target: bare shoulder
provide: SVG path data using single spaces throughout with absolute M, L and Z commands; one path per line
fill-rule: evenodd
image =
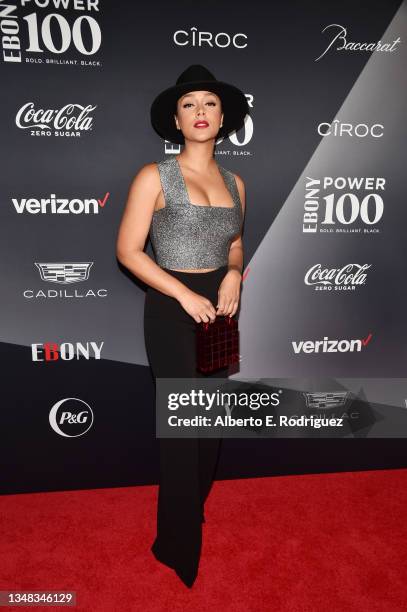
M 132 179 L 130 189 L 133 190 L 143 190 L 143 191 L 151 194 L 155 193 L 156 194 L 160 191 L 161 187 L 159 172 L 157 166 L 157 162 L 151 162 L 143 165 L 139 169 Z
M 152 180 L 155 178 L 159 178 L 159 174 L 158 169 L 157 162 L 149 162 L 140 167 L 133 180 L 138 179 L 145 181 Z

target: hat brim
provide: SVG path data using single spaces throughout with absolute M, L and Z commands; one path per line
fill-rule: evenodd
M 243 127 L 245 118 L 249 111 L 248 102 L 243 92 L 233 85 L 220 81 L 202 81 L 197 81 L 176 85 L 166 89 L 155 98 L 150 109 L 151 124 L 159 136 L 171 142 L 178 144 L 186 144 L 182 131 L 176 128 L 174 116 L 178 99 L 183 95 L 192 91 L 210 91 L 220 96 L 224 115 L 223 124 L 218 133 L 217 138 L 225 138 L 231 133 Z

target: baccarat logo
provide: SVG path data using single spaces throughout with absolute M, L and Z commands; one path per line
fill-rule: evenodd
M 321 55 L 314 60 L 317 61 L 326 55 L 331 49 L 334 51 L 357 52 L 369 52 L 392 53 L 398 50 L 397 45 L 401 42 L 401 38 L 399 36 L 393 40 L 385 41 L 364 41 L 362 42 L 349 40 L 347 29 L 340 24 L 333 23 L 324 27 L 322 32 L 328 31 L 328 41 L 329 43 Z

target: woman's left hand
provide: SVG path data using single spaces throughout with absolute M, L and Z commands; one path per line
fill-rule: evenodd
M 242 277 L 239 271 L 231 269 L 227 272 L 220 285 L 218 291 L 218 301 L 216 315 L 226 315 L 233 316 L 236 312 L 239 304 L 241 283 Z

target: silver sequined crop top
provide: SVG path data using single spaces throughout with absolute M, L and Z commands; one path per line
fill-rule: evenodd
M 216 268 L 228 264 L 229 247 L 233 238 L 237 237 L 242 227 L 243 219 L 243 210 L 235 178 L 232 172 L 221 166 L 216 162 L 234 203 L 233 207 L 196 205 L 190 202 L 184 178 L 178 161 L 174 154 L 157 162 L 165 203 L 164 208 L 154 211 L 150 229 L 150 237 L 157 265 L 169 269 L 185 269 Z

